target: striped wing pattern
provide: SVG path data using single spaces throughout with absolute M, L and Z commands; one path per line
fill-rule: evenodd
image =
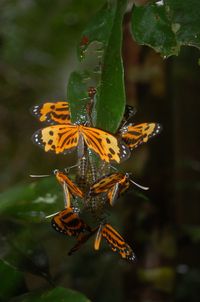
M 128 148 L 125 144 L 121 142 L 114 136 L 102 130 L 90 127 L 79 125 L 54 125 L 38 130 L 33 136 L 33 141 L 45 150 L 46 152 L 51 151 L 55 152 L 56 154 L 70 152 L 77 147 L 81 135 L 83 137 L 86 144 L 89 148 L 99 155 L 101 159 L 107 162 L 113 161 L 118 163 L 126 159 L 130 156 L 130 152 Z
M 31 110 L 31 113 L 39 119 L 39 121 L 44 122 L 46 122 L 50 124 L 70 124 L 71 120 L 70 117 L 71 113 L 70 115 L 69 103 L 64 101 L 60 101 L 56 102 L 47 102 L 43 104 L 34 106 Z
M 61 211 L 53 217 L 51 223 L 53 228 L 57 231 L 66 235 L 73 236 L 77 236 L 81 233 L 87 231 L 85 230 L 91 231 L 91 228 L 87 225 L 85 223 L 74 210 L 73 208 L 65 208 L 65 209 Z
M 130 124 L 120 129 L 120 135 L 123 140 L 130 149 L 132 149 L 136 148 L 140 145 L 147 142 L 149 139 L 155 136 L 161 132 L 161 125 L 157 123 L 142 123 L 136 125 Z
M 114 173 L 107 175 L 99 179 L 90 187 L 90 193 L 89 191 L 90 196 L 95 196 L 101 193 L 105 193 L 107 192 L 108 201 L 109 201 L 111 205 L 113 205 L 115 200 L 123 193 L 128 189 L 130 185 L 129 178 L 128 174 L 120 173 Z
M 123 259 L 129 260 L 132 261 L 135 259 L 135 256 L 131 247 L 126 243 L 121 235 L 109 224 L 106 224 L 102 227 L 101 225 L 97 235 L 95 242 L 95 249 L 98 250 L 99 248 L 102 237 L 105 238 L 110 247 L 111 247 L 112 251 L 119 253 Z
M 82 198 L 84 197 L 84 193 L 73 183 L 69 177 L 60 171 L 59 170 L 55 170 L 55 172 L 54 172 L 59 183 L 63 186 L 66 184 L 71 195 L 80 197 L 81 198 Z

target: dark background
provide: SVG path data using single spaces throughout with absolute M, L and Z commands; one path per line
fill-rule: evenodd
M 7 212 L 1 209 L 1 240 L 15 237 L 18 243 L 29 246 L 30 236 L 40 245 L 37 249 L 35 245 L 32 251 L 36 260 L 32 265 L 37 267 L 39 262 L 43 261 L 40 272 L 26 260 L 26 255 L 15 256 L 11 253 L 7 256 L 4 243 L 0 258 L 5 259 L 13 265 L 13 256 L 18 270 L 23 272 L 15 281 L 4 297 L 2 288 L 2 301 L 8 300 L 13 296 L 37 289 L 47 289 L 52 280 L 55 284 L 80 291 L 93 301 L 179 301 L 198 301 L 200 294 L 200 278 L 199 255 L 200 250 L 199 203 L 200 175 L 199 146 L 200 133 L 199 128 L 199 114 L 200 106 L 198 102 L 200 79 L 200 71 L 198 63 L 199 53 L 197 49 L 186 47 L 182 48 L 179 56 L 164 60 L 150 48 L 140 46 L 134 43 L 129 33 L 126 15 L 124 29 L 123 56 L 124 60 L 127 103 L 138 107 L 135 122 L 152 121 L 160 122 L 163 127 L 162 133 L 150 142 L 134 151 L 131 158 L 124 164 L 123 169 L 133 172 L 134 180 L 144 185 L 148 185 L 150 189 L 144 196 L 134 189 L 119 200 L 110 217 L 112 224 L 133 248 L 137 256 L 135 263 L 129 264 L 113 253 L 105 243 L 98 253 L 93 250 L 93 238 L 76 255 L 69 257 L 66 253 L 73 244 L 73 239 L 64 238 L 52 230 L 48 222 L 38 221 L 34 223 L 29 219 L 17 216 L 18 206 L 22 200 L 27 204 L 29 202 L 21 192 Z M 74 158 L 46 154 L 31 142 L 31 135 L 40 125 L 29 113 L 30 107 L 45 100 L 66 99 L 67 81 L 70 73 L 80 67 L 76 54 L 76 47 L 85 26 L 99 8 L 102 1 L 68 1 L 23 0 L 19 1 L 0 1 L 0 93 L 1 97 L 0 108 L 0 165 L 1 169 L 0 186 L 2 193 L 0 202 L 5 203 L 5 196 L 9 196 L 12 201 L 15 189 L 22 185 L 26 187 L 33 183 L 28 174 L 48 174 L 54 169 L 73 164 Z M 48 194 L 52 189 L 49 184 L 40 195 Z M 52 182 L 56 193 L 60 189 L 53 178 Z M 45 214 L 49 214 L 47 206 L 43 210 Z M 0 276 L 6 279 L 2 269 Z M 46 276 L 42 270 L 48 270 Z M 22 231 L 26 230 L 26 237 Z

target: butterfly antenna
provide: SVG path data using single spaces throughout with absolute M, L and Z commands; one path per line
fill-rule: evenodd
M 149 187 L 146 187 L 139 184 L 130 179 L 130 182 L 137 186 L 138 187 L 144 190 L 149 190 Z
M 79 162 L 77 163 L 76 164 L 66 168 L 63 170 L 67 173 L 69 173 L 69 172 L 71 169 L 76 167 L 79 166 Z
M 52 175 L 38 175 L 30 174 L 32 175 L 28 175 L 32 178 L 39 178 L 48 177 Z
M 47 216 L 45 216 L 45 220 L 46 219 L 50 218 L 58 214 L 60 212 L 56 212 Z

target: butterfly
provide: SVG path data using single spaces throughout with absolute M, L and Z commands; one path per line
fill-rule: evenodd
M 130 124 L 121 128 L 119 131 L 119 134 L 122 139 L 125 143 L 130 149 L 131 150 L 138 147 L 140 145 L 147 142 L 151 137 L 153 137 L 161 132 L 162 127 L 161 126 L 159 123 L 143 123 L 135 125 L 131 124 Z
M 131 247 L 127 244 L 119 233 L 109 224 L 104 224 L 106 225 L 100 225 L 99 229 L 96 236 L 94 247 L 95 250 L 99 250 L 100 245 L 102 237 L 105 238 L 111 248 L 114 252 L 118 252 L 121 256 L 123 258 L 132 261 L 135 259 L 135 256 Z
M 39 121 L 44 122 L 46 122 L 50 124 L 70 124 L 71 121 L 70 116 L 71 116 L 69 107 L 69 103 L 64 101 L 60 101 L 56 102 L 49 102 L 39 105 L 33 106 L 31 109 L 31 113 L 39 119 Z
M 86 234 L 87 233 L 80 233 L 77 239 L 77 243 L 72 247 L 68 253 L 68 255 L 72 255 L 73 254 L 82 247 L 82 246 L 92 235 L 96 233 L 99 227 L 96 227 Z
M 144 187 L 138 184 L 131 179 L 130 178 L 130 173 L 126 173 L 116 172 L 117 173 L 112 173 L 107 175 L 100 178 L 95 182 L 94 182 L 90 188 L 89 192 L 89 196 L 95 196 L 101 193 L 107 193 L 107 197 L 110 204 L 111 205 L 113 205 L 118 197 L 126 191 L 130 187 L 131 183 L 132 183 L 142 189 L 147 190 L 148 190 L 148 187 Z
M 74 208 L 70 207 L 71 208 L 66 208 L 61 211 L 52 218 L 51 223 L 53 228 L 57 231 L 66 235 L 73 236 L 78 236 L 82 233 L 86 231 L 87 231 L 91 232 L 91 228 L 79 217 L 78 213 L 76 213 Z
M 51 151 L 55 152 L 56 154 L 63 153 L 71 152 L 78 147 L 79 158 L 82 156 L 84 148 L 84 142 L 88 148 L 92 150 L 99 155 L 101 159 L 107 162 L 113 161 L 119 163 L 123 160 L 127 159 L 131 155 L 128 147 L 114 136 L 102 130 L 95 128 L 84 126 L 82 125 L 70 124 L 68 125 L 54 125 L 41 129 L 34 133 L 33 137 L 33 141 L 45 150 L 46 152 Z
M 54 169 L 54 175 L 55 173 L 56 178 L 61 185 L 62 185 L 64 193 L 65 201 L 66 208 L 71 207 L 71 196 L 75 197 L 76 196 L 81 197 L 79 198 L 84 198 L 84 194 L 82 190 L 75 185 L 70 179 L 69 177 L 60 171 L 56 169 L 55 171 Z

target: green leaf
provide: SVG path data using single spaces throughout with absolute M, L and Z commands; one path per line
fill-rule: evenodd
M 102 64 L 102 73 L 101 78 L 100 87 L 98 91 L 98 95 L 96 104 L 95 109 L 96 110 L 95 115 L 96 115 L 95 122 L 96 127 L 112 132 L 116 132 L 122 118 L 125 106 L 124 76 L 123 66 L 121 54 L 122 38 L 122 24 L 124 13 L 126 7 L 127 1 L 119 0 L 112 3 L 112 10 L 114 10 L 114 18 L 110 34 L 105 51 Z
M 98 42 L 100 43 L 99 48 L 99 50 L 103 50 L 107 45 L 109 38 L 111 30 L 113 24 L 114 12 L 111 5 L 107 2 L 107 4 L 102 7 L 102 8 L 88 24 L 82 34 L 81 40 L 78 47 L 78 56 L 81 60 L 85 58 L 86 51 L 87 51 L 90 44 L 94 42 Z
M 24 285 L 24 280 L 23 275 L 22 273 L 17 271 L 6 263 L 1 260 L 0 261 L 0 274 L 1 278 L 0 287 L 0 300 L 3 301 L 8 301 L 8 297 L 9 298 L 14 295 L 21 286 Z
M 62 192 L 61 187 L 57 183 L 56 178 L 50 177 L 45 179 L 40 179 L 36 182 L 30 184 L 18 185 L 0 194 L 0 214 L 6 216 L 10 218 L 14 218 L 20 220 L 32 222 L 40 222 L 44 220 L 45 216 L 55 212 L 64 207 Z
M 52 302 L 58 301 L 75 302 L 90 302 L 90 300 L 86 298 L 83 294 L 77 292 L 70 289 L 66 289 L 61 287 L 58 287 L 51 290 L 43 292 L 35 293 L 29 293 L 13 299 L 10 301 L 15 302 L 19 302 L 17 301 L 24 302 Z
M 67 90 L 67 97 L 70 104 L 71 118 L 72 123 L 76 122 L 80 122 L 84 123 L 86 119 L 87 114 L 86 111 L 86 102 L 88 99 L 87 88 L 87 84 L 86 84 L 88 77 L 88 73 L 74 71 L 74 72 L 71 73 L 68 83 Z
M 0 234 L 0 241 L 2 252 L 0 258 L 14 268 L 18 270 L 23 272 L 27 271 L 33 274 L 38 275 L 44 278 L 52 285 L 51 277 L 49 271 L 49 264 L 48 257 L 44 248 L 41 244 L 45 236 L 45 230 L 41 224 L 38 228 L 32 227 L 29 223 L 29 225 L 17 223 L 18 222 L 8 221 L 2 221 L 1 225 Z
M 155 51 L 160 52 L 162 56 L 167 57 L 178 54 L 182 45 L 193 46 L 200 48 L 200 20 L 199 16 L 200 4 L 199 0 L 184 1 L 180 0 L 164 0 L 164 4 L 157 3 L 139 7 L 134 7 L 132 17 L 131 23 L 133 36 L 138 43 L 152 47 Z

